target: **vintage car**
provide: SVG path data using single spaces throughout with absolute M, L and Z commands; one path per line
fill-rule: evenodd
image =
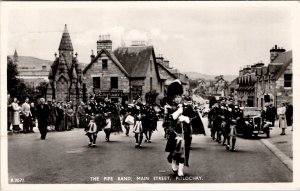
M 261 116 L 261 109 L 256 107 L 244 107 L 242 111 L 242 113 L 241 117 L 237 119 L 237 124 L 236 129 L 238 134 L 241 134 L 245 136 L 246 137 L 251 137 L 252 135 L 257 136 L 260 134 L 266 134 L 267 137 L 269 137 L 271 128 L 270 129 L 271 124 L 268 122 L 263 120 L 263 118 Z

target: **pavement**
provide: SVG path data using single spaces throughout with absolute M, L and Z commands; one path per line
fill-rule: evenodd
M 286 135 L 280 135 L 282 131 L 278 124 L 278 119 L 272 129 L 270 134 L 270 138 L 266 139 L 261 139 L 261 141 L 278 157 L 292 172 L 293 170 L 293 133 L 292 128 L 291 126 L 287 127 L 285 131 Z
M 209 129 L 206 128 L 207 136 L 199 135 L 193 137 L 191 154 L 190 159 L 190 167 L 184 169 L 185 177 L 180 179 L 174 175 L 169 164 L 166 159 L 167 154 L 164 150 L 166 144 L 166 140 L 163 135 L 162 121 L 158 122 L 158 130 L 153 133 L 152 143 L 143 143 L 143 148 L 139 149 L 134 147 L 135 143 L 132 131 L 131 129 L 129 137 L 123 133 L 111 135 L 111 142 L 106 142 L 102 131 L 98 133 L 97 148 L 88 147 L 88 139 L 85 135 L 83 129 L 75 129 L 71 131 L 61 132 L 49 132 L 46 139 L 42 141 L 36 128 L 36 133 L 30 134 L 13 134 L 8 136 L 8 177 L 11 184 L 42 184 L 49 183 L 53 184 L 72 183 L 115 183 L 119 184 L 126 183 L 258 183 L 293 182 L 293 173 L 272 150 L 261 141 L 266 140 L 271 143 L 274 139 L 275 146 L 278 138 L 276 130 L 272 131 L 270 139 L 259 138 L 247 139 L 240 137 L 237 138 L 236 152 L 227 151 L 224 146 L 212 140 L 209 135 Z M 207 118 L 203 118 L 203 123 L 207 128 Z M 17 183 L 16 180 L 23 180 Z

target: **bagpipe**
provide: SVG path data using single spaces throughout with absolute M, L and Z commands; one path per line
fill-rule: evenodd
M 188 132 L 192 134 L 204 134 L 205 136 L 205 131 L 203 123 L 200 115 L 198 111 L 188 106 L 179 104 L 179 105 L 175 107 L 173 106 L 169 106 L 165 107 L 165 115 L 164 119 L 163 126 L 167 131 L 172 132 L 176 132 L 176 128 L 181 127 L 182 124 L 184 128 L 184 131 Z M 179 129 L 180 132 L 180 128 Z

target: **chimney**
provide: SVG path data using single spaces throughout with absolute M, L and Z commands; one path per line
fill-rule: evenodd
M 95 58 L 94 51 L 92 49 L 91 51 L 91 57 L 90 55 L 91 59 L 91 63 Z
M 262 61 L 256 64 L 257 69 L 259 67 L 263 67 L 264 66 L 264 62 L 263 64 Z
M 277 58 L 279 54 L 286 51 L 286 50 L 281 47 L 280 49 L 276 44 L 271 50 L 270 48 L 270 61 L 271 63 Z
M 162 64 L 163 66 L 164 59 L 162 54 L 158 54 L 158 56 L 156 58 L 156 62 Z
M 146 46 L 146 45 L 145 41 L 132 41 L 131 46 Z
M 251 72 L 255 72 L 256 70 L 256 64 L 252 64 L 254 65 L 251 65 Z
M 97 42 L 97 54 L 103 49 L 105 49 L 110 52 L 112 51 L 112 41 L 110 39 L 110 35 L 101 35 L 100 34 L 99 39 Z
M 170 68 L 169 64 L 169 60 L 165 60 L 164 59 L 163 64 L 166 68 Z

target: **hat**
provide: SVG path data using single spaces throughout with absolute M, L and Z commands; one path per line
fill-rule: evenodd
M 167 99 L 167 101 L 170 105 L 172 102 L 172 101 L 175 97 L 179 95 L 180 97 L 183 93 L 183 86 L 182 86 L 180 81 L 178 80 L 179 79 L 175 80 L 168 86 L 167 91 L 167 95 L 166 93 Z

